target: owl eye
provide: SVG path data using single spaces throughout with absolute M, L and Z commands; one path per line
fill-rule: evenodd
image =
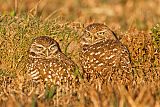
M 54 44 L 50 46 L 50 50 L 54 50 L 57 49 L 57 46 Z
M 97 35 L 104 35 L 106 33 L 104 32 L 97 32 Z
M 40 51 L 43 50 L 43 47 L 39 46 L 36 46 L 36 50 Z

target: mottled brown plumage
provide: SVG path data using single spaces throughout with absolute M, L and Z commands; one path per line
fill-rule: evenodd
M 29 74 L 33 80 L 34 81 L 36 82 L 41 81 L 48 85 L 62 85 L 66 84 L 66 87 L 72 85 L 72 83 L 77 83 L 75 82 L 79 80 L 75 77 L 74 78 L 74 73 L 77 68 L 76 64 L 69 58 L 64 54 L 62 53 L 58 43 L 53 39 L 51 37 L 45 36 L 42 36 L 38 37 L 33 40 L 31 45 L 29 49 L 29 56 L 27 68 Z
M 84 71 L 85 78 L 86 76 L 88 80 L 93 80 L 98 77 L 101 78 L 106 81 L 107 80 L 109 81 L 116 78 L 120 78 L 120 81 L 122 78 L 126 79 L 128 78 L 127 75 L 130 74 L 131 70 L 131 65 L 129 53 L 127 48 L 120 42 L 116 36 L 106 25 L 97 23 L 93 23 L 85 28 L 84 32 L 81 38 L 81 45 L 80 60 L 82 68 Z M 100 35 L 96 35 L 100 33 L 98 32 L 104 32 Z

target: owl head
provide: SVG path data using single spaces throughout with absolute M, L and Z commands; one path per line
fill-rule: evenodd
M 81 46 L 90 45 L 91 45 L 105 39 L 118 40 L 117 36 L 115 35 L 113 31 L 109 29 L 106 25 L 99 23 L 95 23 L 88 25 L 84 30 L 84 31 L 81 38 Z
M 58 43 L 52 38 L 47 36 L 38 36 L 40 37 L 36 37 L 35 40 L 34 38 L 29 49 L 29 57 L 32 58 L 42 58 L 47 59 L 55 57 L 53 56 L 55 55 L 59 52 L 61 52 L 61 50 Z

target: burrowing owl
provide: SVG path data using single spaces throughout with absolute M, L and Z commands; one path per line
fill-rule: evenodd
M 94 44 L 102 40 L 110 39 L 113 40 L 118 40 L 118 39 L 114 32 L 107 27 L 106 25 L 99 23 L 95 23 L 88 25 L 84 30 L 83 34 L 81 38 L 81 42 L 80 40 L 82 46 L 85 47 L 83 46 Z
M 122 44 L 118 39 L 114 32 L 109 29 L 106 25 L 97 23 L 93 23 L 85 28 L 84 32 L 80 40 L 81 40 L 81 45 L 80 60 L 82 67 L 84 71 L 84 75 L 86 75 L 87 79 L 93 79 L 99 77 L 106 80 L 107 78 L 107 80 L 115 78 L 119 78 L 121 81 L 121 76 L 122 78 L 125 74 L 125 78 L 128 76 L 126 76 L 131 70 L 131 64 L 128 49 L 124 46 Z
M 76 77 L 74 77 L 74 72 L 77 68 L 76 64 L 69 58 L 64 54 L 62 53 L 58 43 L 53 39 L 51 37 L 45 36 L 41 36 L 34 39 L 33 40 L 31 45 L 29 49 L 29 56 L 27 68 L 28 72 L 32 78 L 34 82 L 40 81 L 52 85 L 50 84 L 59 85 L 66 84 L 71 85 L 74 81 L 78 81 Z

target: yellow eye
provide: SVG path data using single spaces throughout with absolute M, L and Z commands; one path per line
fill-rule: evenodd
M 97 32 L 97 35 L 104 35 L 106 33 L 104 32 Z
M 50 50 L 54 50 L 57 49 L 57 46 L 55 45 L 51 45 L 50 48 Z
M 37 45 L 36 50 L 41 51 L 39 50 L 43 50 L 43 47 L 39 46 L 38 47 Z

